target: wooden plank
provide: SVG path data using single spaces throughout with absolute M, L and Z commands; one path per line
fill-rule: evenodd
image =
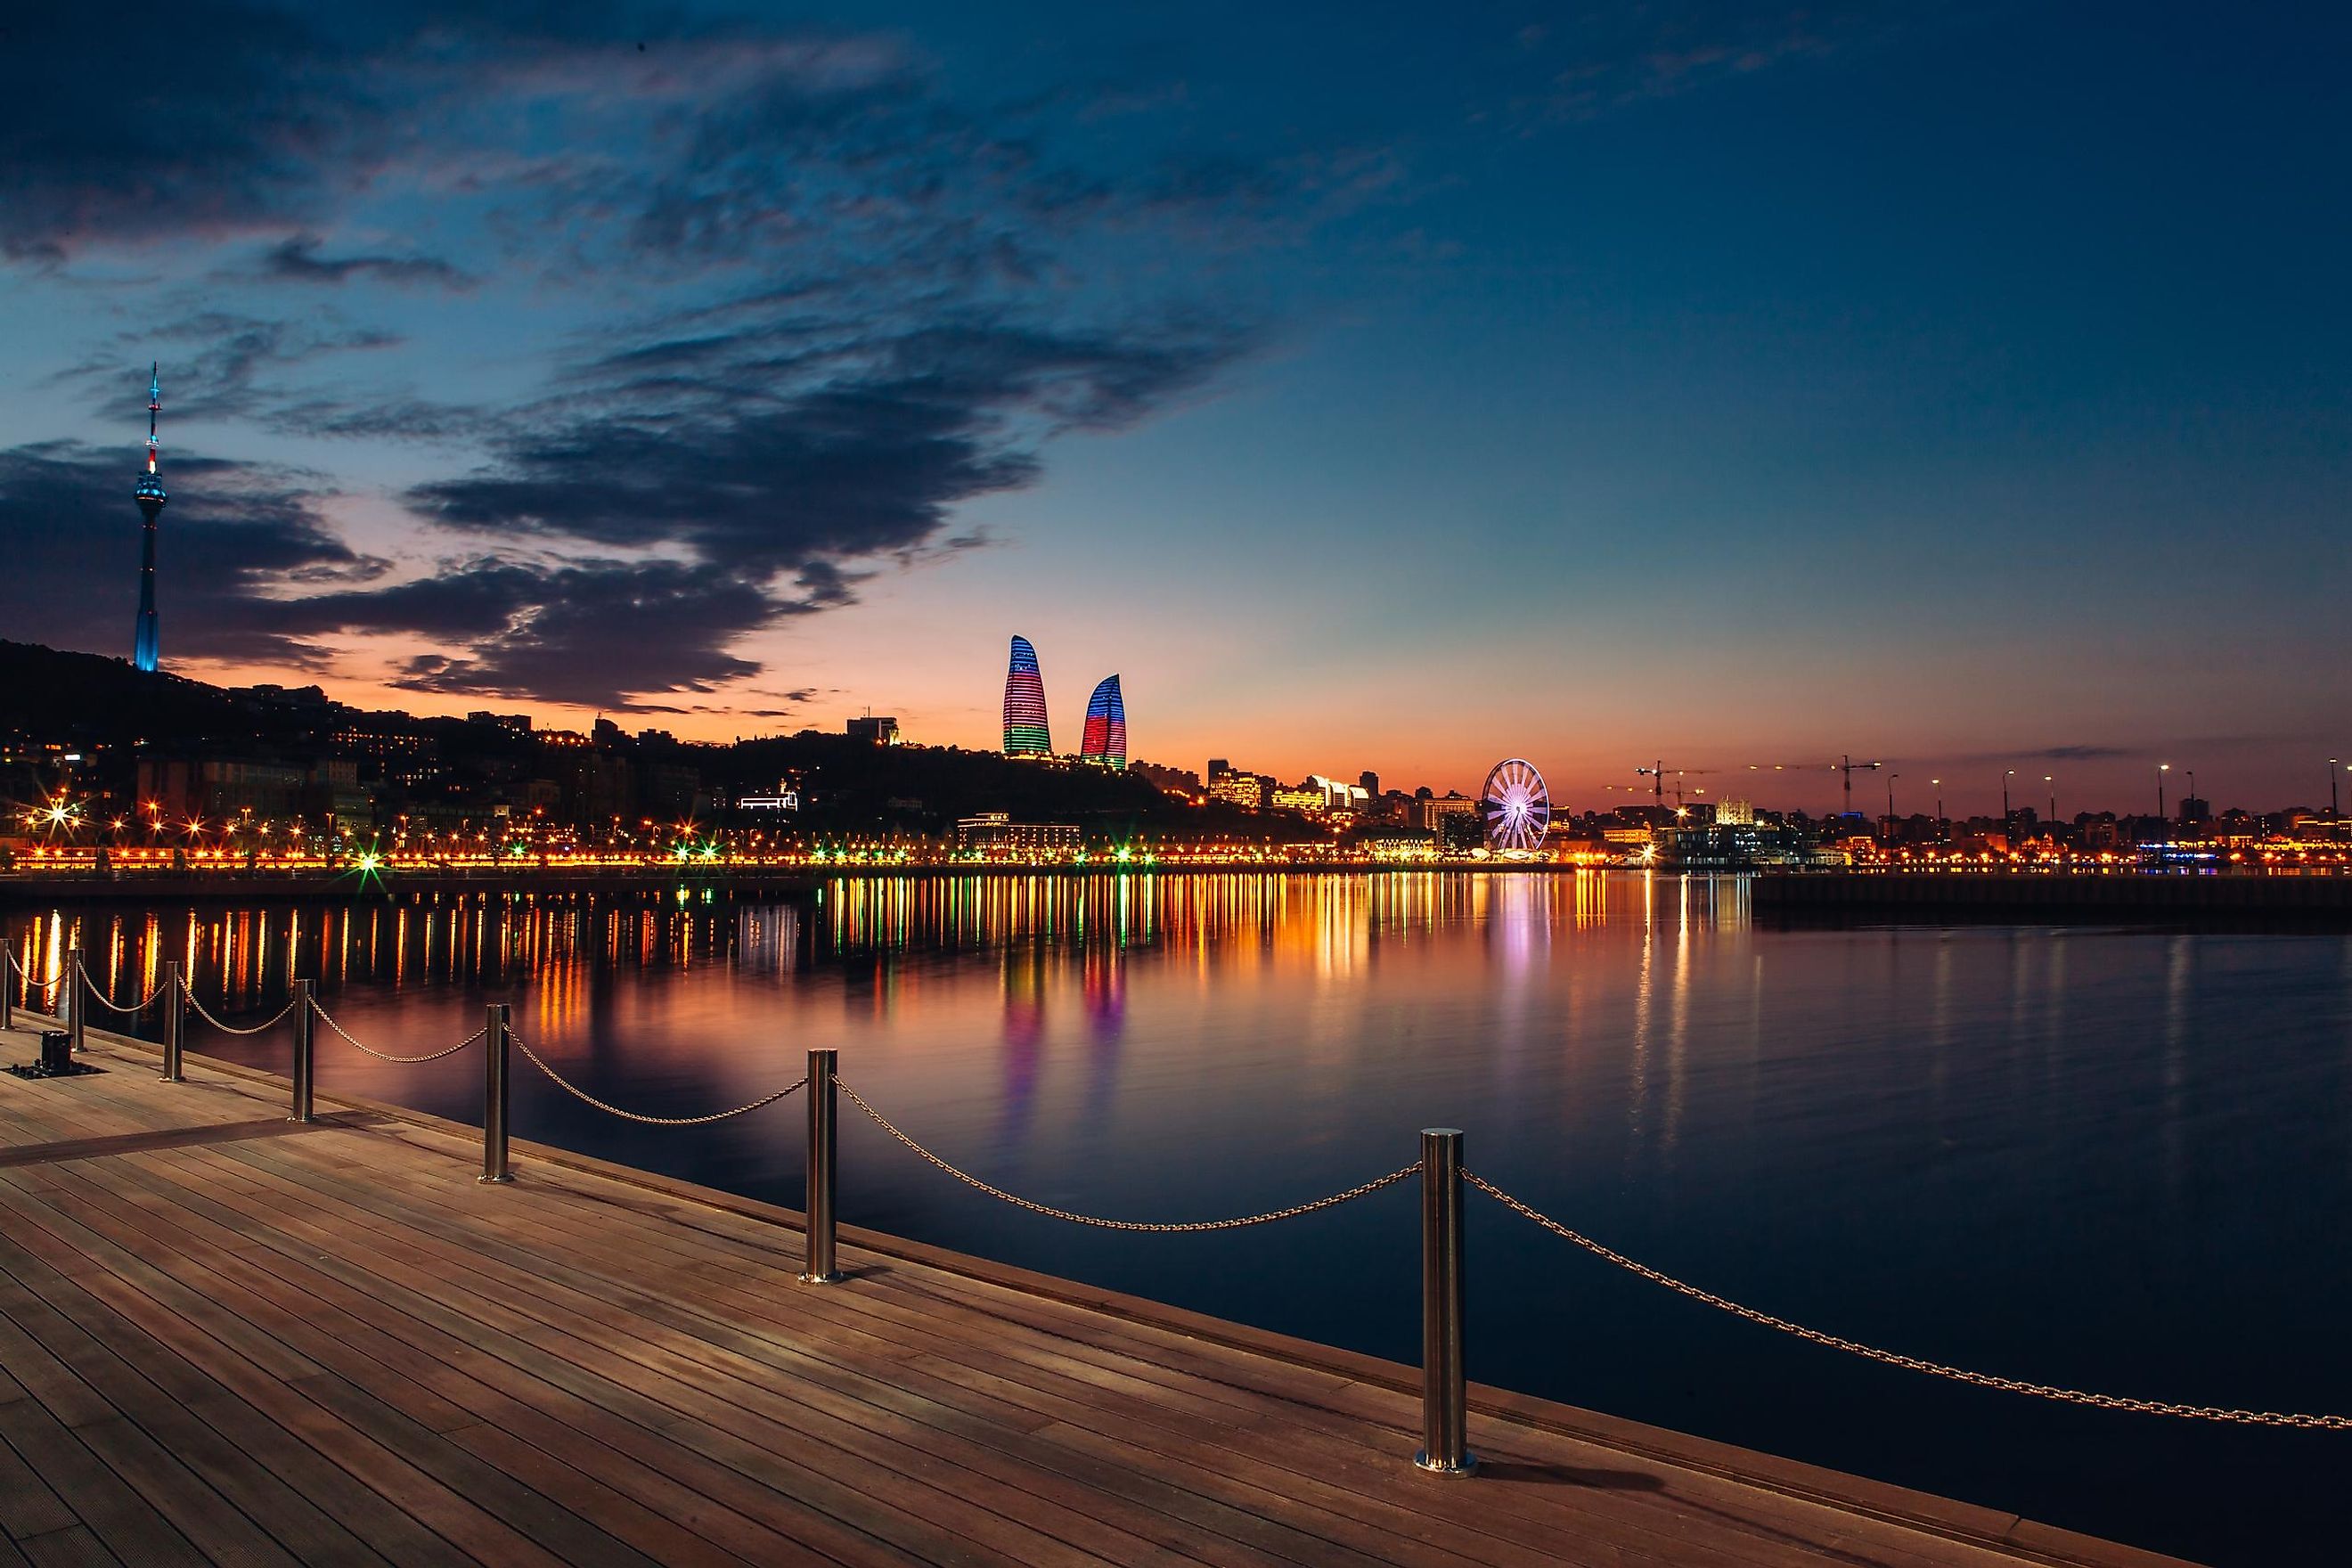
M 201 1291 L 188 1289 L 102 1241 L 92 1241 L 113 1267 L 75 1276 L 76 1281 L 135 1319 L 278 1425 L 292 1439 L 328 1458 L 387 1508 L 353 1499 L 373 1542 L 400 1543 L 396 1557 L 404 1564 L 473 1561 L 559 1562 L 497 1519 L 409 1465 L 369 1435 L 304 1397 L 300 1389 L 315 1368 L 283 1354 L 255 1354 L 268 1347 L 244 1325 L 217 1311 Z M 0 1233 L 0 1256 L 16 1243 L 52 1247 L 71 1243 L 49 1227 L 66 1223 L 38 1206 L 28 1207 L 0 1186 L 0 1209 L 26 1223 Z
M 1069 1510 L 1070 1497 L 1055 1495 L 1050 1479 L 1031 1475 L 1002 1455 L 997 1443 L 943 1443 L 937 1433 L 914 1441 L 884 1418 L 888 1413 L 834 1397 L 823 1383 L 803 1382 L 787 1396 L 768 1386 L 759 1369 L 726 1354 L 696 1356 L 696 1347 L 680 1345 L 659 1323 L 614 1312 L 598 1318 L 542 1313 L 512 1320 L 541 1343 L 561 1342 L 584 1362 L 604 1358 L 602 1341 L 626 1346 L 625 1356 L 649 1373 L 684 1373 L 699 1389 L 733 1405 L 719 1417 L 732 1428 L 770 1433 L 772 1447 L 778 1453 L 815 1441 L 834 1449 L 871 1488 L 896 1484 L 894 1478 L 929 1486 L 949 1469 L 978 1465 L 991 1481 L 1027 1492 L 1020 1520 L 998 1510 L 973 1510 L 960 1499 L 958 1482 L 923 1504 L 1002 1548 L 1052 1561 L 1066 1549 L 1102 1548 L 1124 1561 L 1151 1561 L 1153 1545 L 1130 1531 L 1096 1529 L 1101 1522 Z M 478 1310 L 507 1318 L 516 1302 L 483 1300 Z
M 2017 1562 L 2144 1568 L 2162 1561 L 1961 1505 L 1507 1394 L 1477 1391 L 1472 1439 L 1491 1465 L 1475 1484 L 1425 1476 L 1404 1462 L 1418 1421 L 1411 1370 L 894 1239 L 845 1229 L 845 1285 L 800 1286 L 795 1215 L 525 1145 L 515 1186 L 477 1186 L 472 1130 L 362 1102 L 299 1136 L 284 1136 L 282 1079 L 194 1057 L 198 1082 L 162 1085 L 145 1051 L 92 1037 L 104 1074 L 40 1085 L 0 1079 L 0 1568 L 12 1561 L 504 1562 L 1135 1563 L 1532 1568 L 1556 1561 L 1712 1568 L 1941 1568 Z M 54 1451 L 72 1485 L 45 1483 L 26 1459 Z
M 887 1534 L 913 1532 L 924 1538 L 933 1550 L 970 1551 L 970 1544 L 958 1549 L 951 1541 L 939 1540 L 922 1521 L 928 1512 L 955 1514 L 967 1507 L 952 1495 L 933 1497 L 921 1508 L 903 1511 L 903 1516 L 877 1512 L 865 1493 L 877 1490 L 877 1480 L 887 1480 L 887 1474 L 862 1476 L 862 1488 L 834 1487 L 837 1501 L 846 1501 L 846 1512 Z M 780 1461 L 778 1453 L 760 1453 L 753 1466 L 772 1475 Z M 1043 1547 L 1024 1538 L 1012 1543 L 1016 1547 L 1050 1553 L 1050 1543 Z M 743 1423 L 739 1413 L 729 1412 L 728 1425 L 740 1427 Z M 789 1442 L 781 1447 L 806 1450 L 811 1445 Z M 803 1482 L 821 1480 L 817 1476 L 803 1474 Z M 676 1427 L 667 1429 L 668 1435 L 676 1435 Z M 308 1222 L 288 1222 L 300 1226 Z M 863 1555 L 873 1556 L 869 1548 Z
M 1364 1494 L 1345 1500 L 1344 1507 L 1334 1507 L 1328 1517 L 1338 1520 L 1339 1533 L 1345 1535 L 1358 1527 L 1356 1516 L 1369 1508 L 1382 1519 L 1381 1545 L 1392 1553 L 1416 1537 L 1425 1538 L 1448 1559 L 1462 1553 L 1475 1561 L 1482 1557 L 1477 1532 L 1482 1521 L 1478 1516 L 1486 1510 L 1464 1509 L 1444 1531 L 1396 1514 L 1391 1496 L 1397 1485 L 1396 1452 L 1402 1452 L 1402 1423 L 1397 1451 L 1379 1456 L 1381 1462 L 1376 1471 L 1366 1472 L 1370 1483 Z M 1548 1558 L 1554 1541 L 1549 1532 L 1538 1531 L 1538 1540 L 1527 1543 L 1542 1551 Z M 1210 1460 L 1231 1462 L 1237 1457 L 1230 1452 L 1213 1450 L 1207 1456 Z M 1483 1556 L 1507 1561 L 1517 1561 L 1507 1552 L 1489 1550 Z M 1261 1508 L 1286 1500 L 1278 1497 L 1253 1499 Z M 1767 1550 L 1776 1560 L 1782 1555 L 1777 1547 L 1755 1549 Z M 1464 1499 L 1460 1489 L 1454 1489 L 1444 1495 Z M 1591 1521 L 1579 1521 L 1591 1534 Z M 817 1299 L 835 1294 L 832 1292 L 816 1292 Z M 802 1300 L 815 1299 L 803 1291 Z M 528 1289 L 530 1280 L 526 1275 L 524 1284 Z M 1427 1479 L 1409 1471 L 1416 1479 Z M 982 1358 L 992 1352 L 982 1351 Z M 1444 1483 L 1432 1483 L 1442 1489 Z M 1034 1428 L 1034 1421 L 1025 1424 Z
M 1392 1486 L 1390 1479 L 1394 1473 L 1394 1453 L 1380 1456 L 1383 1462 L 1380 1470 L 1371 1478 L 1375 1488 Z M 1782 1558 L 1782 1550 L 1776 1542 L 1749 1542 L 1748 1550 L 1752 1552 L 1762 1552 L 1774 1558 Z M 1808 1543 L 1817 1547 L 1827 1547 L 1835 1543 L 1835 1535 L 1840 1532 L 1832 1531 L 1830 1535 Z M 1907 1555 L 1896 1551 L 1885 1560 L 1903 1561 Z M 1402 1436 L 1404 1422 L 1399 1421 L 1396 1426 L 1400 1435 L 1398 1440 L 1400 1444 L 1404 1440 Z M 1594 1473 L 1588 1466 L 1583 1472 L 1589 1474 Z M 1550 1545 L 1548 1535 L 1544 1540 L 1545 1546 Z M 1468 1521 L 1471 1528 L 1475 1528 L 1475 1521 Z M 1457 1521 L 1457 1529 L 1465 1521 Z M 1690 1510 L 1684 1509 L 1679 1511 L 1686 1514 Z
M 96 1326 L 138 1338 L 138 1331 L 88 1298 L 69 1280 L 52 1275 L 53 1300 L 37 1298 L 12 1273 L 0 1277 L 0 1363 L 20 1366 L 40 1351 L 54 1355 L 110 1400 L 116 1410 L 135 1412 L 141 1445 L 114 1468 L 216 1561 L 261 1563 L 381 1563 L 381 1559 L 276 1478 L 256 1471 L 209 1422 L 190 1417 L 180 1400 L 117 1356 L 73 1310 L 84 1307 Z M 77 1428 L 89 1442 L 91 1428 Z

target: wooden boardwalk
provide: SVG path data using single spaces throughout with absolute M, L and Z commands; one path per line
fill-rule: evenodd
M 0 1074 L 0 1564 L 898 1563 L 1451 1564 L 1937 1565 L 2032 1563 L 2146 1568 L 2168 1561 L 1977 1509 L 1504 1393 L 1475 1390 L 1470 1437 L 1486 1466 L 1466 1481 L 1416 1471 L 1417 1376 L 1412 1370 L 845 1227 L 841 1285 L 801 1286 L 792 1214 L 519 1143 L 514 1186 L 479 1186 L 478 1133 L 430 1119 L 321 1098 L 315 1126 L 286 1122 L 283 1083 L 191 1056 L 188 1083 L 161 1083 L 151 1054 L 92 1035 L 93 1076 L 33 1083 Z M 34 1040 L 0 1038 L 0 1061 L 30 1060 Z

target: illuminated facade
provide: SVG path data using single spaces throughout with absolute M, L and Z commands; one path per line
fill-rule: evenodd
M 1226 770 L 1217 774 L 1208 787 L 1212 800 L 1253 810 L 1262 809 L 1266 803 L 1267 783 L 1262 775 Z
M 1006 755 L 1050 755 L 1052 751 L 1047 712 L 1039 664 L 1034 648 L 1026 638 L 1016 635 L 1012 637 L 1003 707 L 1003 750 Z
M 157 422 L 160 412 L 160 365 L 151 366 L 151 429 L 148 440 L 146 469 L 138 481 L 133 496 L 144 518 L 140 605 L 134 637 L 133 664 L 139 670 L 153 672 L 160 663 L 160 635 L 155 598 L 155 565 L 159 516 L 168 498 L 158 473 Z
M 1103 679 L 1093 691 L 1087 709 L 1082 742 L 1081 760 L 1118 769 L 1127 766 L 1127 740 L 1123 701 L 1119 676 L 1113 675 Z
M 957 840 L 960 848 L 1010 851 L 1021 853 L 1076 851 L 1084 847 L 1083 829 L 1075 825 L 1013 822 L 1007 813 L 996 812 L 958 819 Z

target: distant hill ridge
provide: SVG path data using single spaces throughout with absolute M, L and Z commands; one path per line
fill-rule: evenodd
M 811 831 L 900 826 L 950 833 L 958 816 L 1002 810 L 1023 821 L 1070 821 L 1104 830 L 1225 834 L 1245 839 L 1299 837 L 1305 825 L 1285 814 L 1248 814 L 1220 805 L 1194 805 L 1164 794 L 1139 773 L 1005 757 L 999 752 L 920 745 L 885 746 L 835 731 L 804 731 L 732 742 L 621 742 L 647 761 L 669 757 L 695 768 L 704 786 L 726 797 L 771 792 L 781 778 L 796 779 L 807 798 L 799 824 Z M 105 763 L 84 778 L 129 796 L 133 746 L 316 754 L 325 750 L 331 715 L 318 708 L 264 703 L 187 677 L 136 670 L 127 660 L 0 639 L 0 734 L 40 744 L 68 742 L 108 752 Z M 373 715 L 373 726 L 429 734 L 461 788 L 488 799 L 490 769 L 502 762 L 509 778 L 553 773 L 562 758 L 576 768 L 579 752 L 549 753 L 537 732 L 525 734 L 447 716 L 423 718 L 387 711 Z

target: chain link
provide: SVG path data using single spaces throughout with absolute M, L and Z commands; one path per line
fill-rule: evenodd
M 116 1003 L 108 996 L 84 966 L 80 974 L 85 994 L 100 1005 L 119 1014 L 134 1015 L 144 1011 L 164 990 L 170 983 L 169 976 L 158 981 L 138 1003 L 128 1005 Z
M 13 952 L 0 952 L 0 959 L 5 959 L 6 969 L 16 976 L 29 991 L 38 991 L 46 998 L 48 993 L 56 990 L 63 977 L 62 973 L 46 981 L 37 981 L 15 958 Z
M 955 1166 L 915 1141 L 872 1107 L 846 1082 L 835 1079 L 838 1089 L 889 1136 L 942 1172 L 987 1194 L 1032 1213 L 1080 1225 L 1118 1231 L 1168 1234 L 1212 1232 L 1252 1226 L 1299 1216 L 1351 1201 L 1402 1181 L 1421 1170 L 1419 1162 L 1351 1188 L 1306 1203 L 1258 1215 L 1201 1222 L 1159 1223 L 1108 1219 L 1056 1208 L 1010 1194 Z
M 519 1035 L 509 1029 L 508 1039 L 547 1077 L 574 1097 L 593 1107 L 625 1120 L 646 1125 L 675 1127 L 704 1125 L 747 1113 L 784 1099 L 807 1085 L 805 1077 L 781 1089 L 731 1110 L 698 1116 L 670 1118 L 634 1112 L 607 1103 L 573 1085 L 541 1058 Z
M 465 1049 L 484 1038 L 488 1028 L 479 1029 L 457 1044 L 443 1050 L 426 1055 L 410 1056 L 395 1055 L 378 1050 L 353 1037 L 313 1001 L 314 1016 L 334 1034 L 366 1055 L 391 1063 L 412 1064 L 426 1063 L 445 1058 Z
M 285 1005 L 275 1015 L 259 1024 L 246 1027 L 234 1026 L 225 1023 L 205 1007 L 194 992 L 184 981 L 183 987 L 189 1004 L 197 1015 L 216 1028 L 228 1034 L 245 1036 L 259 1034 L 274 1026 L 292 1013 L 300 999 L 299 992 L 289 999 Z
M 2352 1416 L 2230 1409 L 2083 1392 L 1974 1372 L 1873 1347 L 1805 1327 L 1729 1300 L 1632 1259 L 1553 1219 L 1465 1169 L 1463 1180 L 1538 1226 L 1641 1278 L 1752 1323 L 1877 1363 L 1978 1386 L 2094 1408 L 2173 1416 L 2234 1425 L 2320 1430 L 2352 1430 Z

